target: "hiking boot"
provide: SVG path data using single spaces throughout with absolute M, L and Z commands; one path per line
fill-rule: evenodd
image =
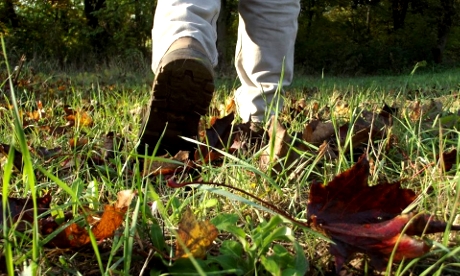
M 173 43 L 162 59 L 155 75 L 149 106 L 145 114 L 140 132 L 140 143 L 137 149 L 138 153 L 151 155 L 164 132 L 156 155 L 162 155 L 168 152 L 173 156 L 180 150 L 193 150 L 195 144 L 186 141 L 178 136 L 196 138 L 200 116 L 206 114 L 214 91 L 214 78 L 212 65 L 204 49 L 198 41 L 190 37 L 183 37 Z

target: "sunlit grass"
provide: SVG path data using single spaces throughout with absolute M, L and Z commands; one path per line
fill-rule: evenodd
M 51 83 L 62 78 L 70 79 L 65 90 L 51 93 L 46 86 L 29 91 L 27 87 L 14 90 L 23 103 L 14 110 L 24 112 L 33 110 L 37 100 L 41 100 L 49 117 L 64 124 L 62 105 L 69 105 L 76 109 L 92 107 L 89 113 L 95 123 L 93 127 L 74 127 L 63 135 L 53 136 L 37 128 L 14 139 L 13 130 L 19 133 L 21 128 L 19 112 L 4 110 L 2 116 L 0 142 L 13 145 L 24 153 L 28 147 L 35 148 L 42 146 L 49 148 L 60 147 L 69 154 L 47 163 L 33 155 L 24 157 L 25 164 L 29 162 L 23 173 L 15 172 L 11 164 L 11 153 L 2 169 L 3 195 L 11 194 L 17 197 L 40 196 L 50 190 L 53 195 L 53 210 L 78 214 L 84 205 L 101 211 L 104 205 L 115 201 L 118 190 L 133 189 L 139 192 L 126 217 L 124 226 L 113 238 L 99 244 L 94 240 L 91 246 L 57 255 L 55 248 L 46 248 L 35 224 L 32 236 L 13 232 L 7 224 L 3 224 L 3 234 L 10 237 L 1 243 L 10 276 L 23 269 L 24 262 L 34 261 L 37 271 L 52 275 L 96 272 L 101 274 L 134 275 L 142 271 L 159 270 L 173 263 L 161 256 L 156 250 L 158 246 L 165 246 L 164 254 L 171 256 L 174 230 L 184 209 L 189 205 L 200 217 L 212 219 L 221 214 L 234 214 L 238 217 L 240 238 L 249 240 L 246 253 L 255 255 L 244 274 L 264 271 L 260 263 L 265 253 L 251 248 L 263 225 L 269 221 L 272 214 L 262 211 L 257 202 L 247 201 L 237 192 L 224 190 L 209 192 L 205 187 L 189 189 L 173 189 L 166 187 L 163 177 L 143 177 L 136 160 L 135 147 L 141 119 L 140 108 L 147 103 L 151 87 L 145 79 L 150 75 L 117 79 L 123 71 L 109 68 L 98 75 L 81 73 L 40 77 L 38 81 Z M 286 106 L 304 97 L 307 104 L 304 114 L 293 118 L 281 110 L 279 120 L 290 125 L 289 133 L 297 131 L 316 115 L 313 110 L 316 103 L 321 110 L 329 106 L 329 114 L 324 117 L 337 121 L 337 128 L 344 123 L 351 124 L 362 109 L 382 108 L 385 103 L 399 108 L 391 133 L 398 139 L 395 148 L 385 149 L 388 138 L 370 145 L 367 150 L 374 161 L 370 182 L 404 180 L 403 185 L 425 195 L 417 208 L 421 211 L 435 214 L 447 221 L 459 223 L 458 218 L 459 175 L 457 169 L 444 173 L 437 159 L 439 153 L 454 147 L 459 149 L 459 132 L 455 129 L 441 129 L 436 118 L 427 125 L 422 116 L 418 121 L 411 118 L 411 103 L 417 100 L 439 100 L 446 104 L 446 108 L 455 110 L 457 102 L 454 96 L 460 89 L 460 72 L 454 70 L 440 73 L 393 76 L 352 78 L 296 76 L 294 83 L 287 91 Z M 225 183 L 252 193 L 279 206 L 299 219 L 305 219 L 309 185 L 313 181 L 328 182 L 337 174 L 351 167 L 356 160 L 354 156 L 345 153 L 352 148 L 348 143 L 343 147 L 337 160 L 327 162 L 317 159 L 314 152 L 306 152 L 301 155 L 306 161 L 303 170 L 295 174 L 286 168 L 277 174 L 261 170 L 259 162 L 261 150 L 239 155 L 224 154 L 222 167 L 200 164 L 199 176 L 202 180 Z M 412 270 L 416 273 L 431 273 L 444 268 L 451 273 L 458 265 L 459 237 L 447 231 L 444 235 L 431 236 L 440 246 L 420 260 L 406 261 L 400 266 L 395 265 L 391 270 L 401 274 Z M 310 264 L 310 276 L 330 271 L 332 259 L 324 250 L 325 240 L 313 232 L 287 223 L 298 243 L 283 242 L 292 254 L 300 245 Z M 103 146 L 103 137 L 111 131 L 119 135 L 124 146 L 110 161 L 112 166 L 92 166 L 88 158 Z M 239 85 L 235 78 L 218 80 L 218 86 L 211 109 L 222 110 L 221 104 L 230 98 L 232 90 Z M 68 139 L 86 137 L 90 142 L 79 149 L 70 149 Z M 215 254 L 225 240 L 239 240 L 235 236 L 223 236 L 212 250 Z M 79 162 L 63 171 L 61 163 L 71 157 Z M 177 175 L 179 181 L 192 181 L 191 175 Z M 190 266 L 192 272 L 205 263 L 198 261 Z M 40 177 L 34 183 L 35 171 L 41 171 Z M 164 245 L 157 239 L 159 234 L 165 238 Z M 152 213 L 151 206 L 155 201 L 158 207 Z M 349 141 L 351 133 L 344 139 Z

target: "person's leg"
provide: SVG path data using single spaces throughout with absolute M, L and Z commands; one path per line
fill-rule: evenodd
M 216 26 L 217 20 L 220 10 L 221 2 L 218 0 L 158 0 L 157 6 L 155 12 L 154 23 L 152 31 L 152 69 L 155 74 L 161 60 L 173 42 L 182 37 L 192 37 L 199 41 L 204 48 L 213 66 L 217 66 L 217 54 L 216 43 L 217 37 Z
M 268 116 L 267 112 L 273 113 L 275 109 L 282 107 L 282 99 L 275 99 L 275 95 L 282 73 L 284 61 L 284 74 L 282 82 L 283 86 L 289 85 L 292 81 L 294 60 L 294 47 L 298 26 L 297 20 L 300 9 L 300 0 L 239 0 L 239 19 L 238 38 L 235 57 L 237 73 L 242 84 L 235 93 L 235 100 L 238 112 L 243 121 L 261 122 Z M 273 110 L 266 109 L 273 104 Z M 275 106 L 278 100 L 280 105 Z
M 139 154 L 151 154 L 164 131 L 157 156 L 168 152 L 174 155 L 178 150 L 191 150 L 194 146 L 178 136 L 182 136 L 194 138 L 197 134 L 200 115 L 206 114 L 214 89 L 213 67 L 217 62 L 216 37 L 216 22 L 220 7 L 220 1 L 210 0 L 196 0 L 192 1 L 174 0 L 160 0 L 157 6 L 152 33 L 153 54 L 152 59 L 152 66 L 155 76 L 150 102 L 142 124 L 138 149 Z

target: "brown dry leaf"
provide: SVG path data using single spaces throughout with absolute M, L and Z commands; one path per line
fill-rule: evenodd
M 180 219 L 177 232 L 178 235 L 176 243 L 176 258 L 188 258 L 191 254 L 193 257 L 202 259 L 206 257 L 207 250 L 212 244 L 218 235 L 218 230 L 214 225 L 207 220 L 205 221 L 198 221 L 192 211 L 188 207 Z M 185 252 L 184 247 L 185 245 L 188 249 L 189 253 Z
M 232 123 L 234 119 L 234 113 L 230 113 L 230 114 L 222 118 L 211 117 L 210 128 L 206 129 L 204 134 L 203 141 L 207 146 L 200 145 L 194 154 L 194 160 L 203 160 L 206 162 L 213 161 L 221 155 L 215 153 L 211 153 L 213 148 L 219 148 L 217 149 L 225 148 L 231 135 L 232 127 Z
M 72 138 L 69 140 L 69 144 L 71 149 L 75 149 L 80 148 L 89 143 L 87 138 L 80 138 L 76 139 Z
M 48 149 L 44 147 L 39 147 L 30 150 L 33 152 L 38 156 L 42 158 L 47 162 L 52 160 L 62 155 L 62 149 L 61 147 L 51 148 L 53 149 Z
M 9 145 L 5 144 L 0 144 L 0 157 L 6 158 L 5 159 L 5 163 L 8 158 L 8 157 L 10 150 L 12 150 L 14 155 L 13 163 L 15 168 L 19 171 L 22 171 L 23 164 L 22 157 L 22 153 L 17 150 Z M 0 166 L 1 168 L 1 164 Z
M 294 118 L 300 114 L 302 114 L 306 116 L 308 116 L 309 111 L 307 107 L 308 107 L 305 99 L 303 98 L 297 100 L 293 98 L 292 98 L 289 106 L 287 106 L 288 110 L 288 113 L 292 116 L 290 117 Z
M 276 171 L 281 171 L 282 167 L 287 168 L 291 166 L 295 162 L 300 160 L 300 155 L 297 151 L 304 151 L 306 150 L 305 146 L 301 143 L 293 142 L 294 138 L 289 135 L 284 127 L 272 116 L 270 126 L 268 132 L 269 140 L 268 144 L 269 146 L 261 156 L 260 161 L 260 165 L 263 169 L 267 169 L 270 165 L 276 163 L 272 168 Z M 272 148 L 273 152 L 270 152 Z
M 112 205 L 106 205 L 101 218 L 91 228 L 92 231 L 96 240 L 99 241 L 113 236 L 115 232 L 122 224 L 126 212 L 135 194 L 132 190 L 119 191 L 117 202 Z M 88 232 L 86 226 L 81 226 L 75 223 L 73 223 L 66 228 L 47 244 L 61 248 L 77 248 L 90 243 L 90 237 Z M 46 227 L 42 226 L 42 232 L 45 231 L 45 234 L 49 234 L 56 229 L 48 224 Z M 95 220 L 92 217 L 91 220 Z
M 102 149 L 101 148 L 102 152 L 103 159 L 108 160 L 115 158 L 115 154 L 116 150 L 118 152 L 122 150 L 123 146 L 123 140 L 122 140 L 120 135 L 116 134 L 113 132 L 109 132 L 104 138 L 104 145 Z
M 20 220 L 24 220 L 32 222 L 33 216 L 31 221 L 26 217 L 22 217 L 25 211 L 32 210 L 34 206 L 33 207 L 33 202 L 30 196 L 26 198 L 17 198 L 7 197 L 7 208 L 8 210 L 4 213 L 9 215 L 13 222 Z M 52 198 L 49 192 L 42 197 L 36 198 L 39 214 L 45 211 L 49 210 L 50 205 Z M 0 206 L 0 223 L 4 222 L 6 218 L 3 217 L 3 213 L 2 206 Z M 4 197 L 0 193 L 0 201 Z
M 176 173 L 183 170 L 185 168 L 191 168 L 193 165 L 189 159 L 189 151 L 179 151 L 174 157 L 166 158 L 168 155 L 164 156 L 163 160 L 156 158 L 152 161 L 146 158 L 144 162 L 144 166 L 143 175 L 144 177 L 150 175 L 154 176 L 162 174 L 163 175 L 168 175 Z
M 272 121 L 269 128 L 268 132 L 269 138 L 269 146 L 261 157 L 260 160 L 260 164 L 262 168 L 266 169 L 269 165 L 279 161 L 281 159 L 287 155 L 292 139 L 288 134 L 286 128 L 283 127 L 279 122 L 274 120 L 274 117 L 272 117 Z M 274 151 L 271 155 L 271 148 Z
M 329 161 L 337 159 L 337 155 L 335 152 L 335 151 L 327 141 L 324 141 L 319 147 L 318 151 L 318 155 L 320 158 L 324 158 Z
M 318 145 L 329 139 L 335 132 L 334 125 L 330 122 L 322 122 L 318 120 L 315 119 L 308 123 L 305 128 L 303 132 L 302 137 L 305 141 L 309 143 Z
M 68 122 L 67 125 L 54 127 L 48 126 L 40 126 L 40 130 L 47 132 L 51 135 L 55 136 L 59 136 L 64 134 L 68 131 L 70 127 L 74 125 L 74 123 L 72 122 Z
M 398 109 L 393 107 L 391 107 L 386 104 L 385 104 L 379 113 L 374 112 L 366 110 L 362 110 L 361 117 L 360 116 L 361 121 L 357 121 L 362 127 L 366 127 L 373 124 L 373 128 L 377 129 L 381 129 L 385 127 L 391 127 L 393 123 L 393 116 L 398 113 Z
M 364 126 L 356 123 L 352 130 L 353 131 L 351 139 L 351 143 L 355 149 L 360 147 L 364 145 L 365 148 L 369 141 L 373 141 L 380 140 L 385 134 L 385 130 L 381 130 L 374 128 L 370 125 Z M 339 140 L 341 145 L 344 146 L 347 141 L 347 135 L 350 130 L 350 127 L 347 123 L 339 128 Z
M 410 118 L 413 121 L 417 121 L 421 118 L 422 108 L 421 110 L 421 105 L 420 101 L 415 101 L 417 102 L 413 103 L 411 107 Z
M 408 106 L 408 110 L 406 112 L 411 120 L 415 122 L 421 120 L 428 123 L 432 123 L 435 118 L 440 114 L 444 113 L 446 109 L 443 107 L 443 103 L 438 99 L 431 99 L 422 101 L 418 100 L 414 102 L 409 102 Z
M 230 114 L 222 118 L 211 118 L 210 128 L 206 130 L 206 135 L 204 143 L 212 147 L 221 148 L 225 146 L 231 133 L 232 125 L 234 118 L 234 113 L 230 113 Z
M 438 155 L 436 159 L 439 160 L 441 168 L 442 166 L 444 170 L 447 171 L 451 170 L 454 165 L 457 164 L 457 156 L 458 156 L 456 148 L 451 150 L 446 152 L 441 153 L 443 154 Z

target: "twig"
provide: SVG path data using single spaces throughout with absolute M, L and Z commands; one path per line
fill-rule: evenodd
M 167 185 L 172 188 L 179 188 L 194 184 L 205 185 L 211 185 L 229 188 L 237 191 L 244 194 L 260 203 L 265 207 L 275 212 L 284 217 L 293 223 L 297 225 L 302 227 L 311 228 L 309 224 L 298 220 L 285 211 L 266 201 L 254 195 L 239 188 L 229 185 L 222 183 L 208 182 L 204 181 L 194 182 L 188 182 L 178 183 L 174 180 L 174 176 L 167 179 Z
M 14 74 L 12 82 L 14 86 L 16 86 L 18 82 L 20 73 L 24 64 L 26 60 L 26 56 L 23 54 L 20 59 L 19 61 L 19 65 L 16 66 L 14 70 Z

